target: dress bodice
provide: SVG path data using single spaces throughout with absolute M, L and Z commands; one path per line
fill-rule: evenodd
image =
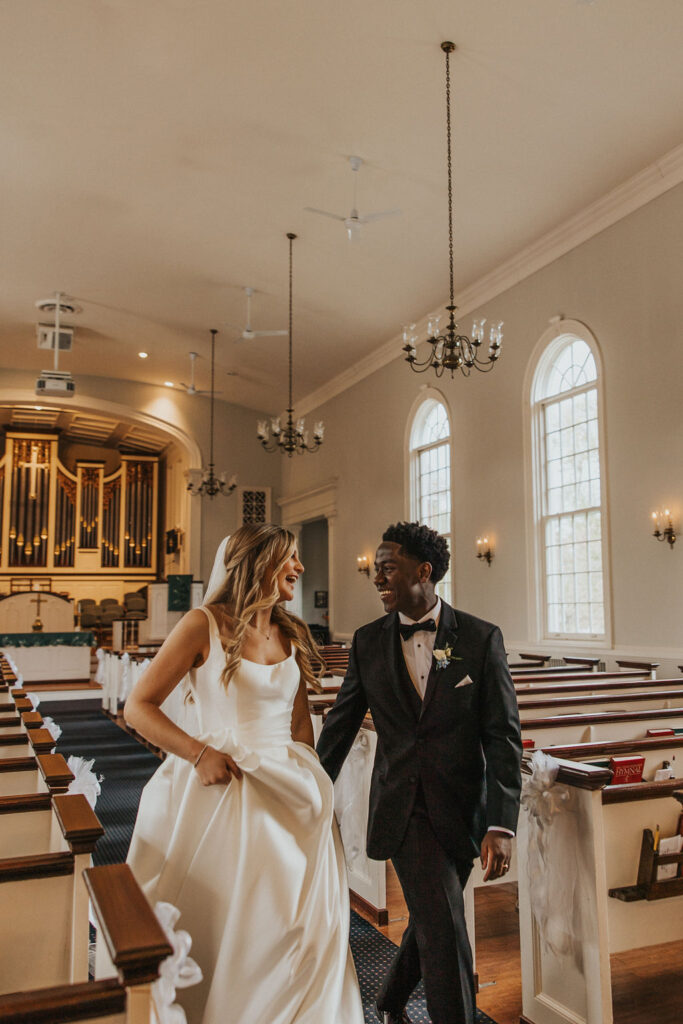
M 202 666 L 190 672 L 191 688 L 201 734 L 213 734 L 224 729 L 232 729 L 238 742 L 252 749 L 291 744 L 291 722 L 293 706 L 299 683 L 300 673 L 294 653 L 282 661 L 273 665 L 266 665 L 242 659 L 240 666 L 226 689 L 221 681 L 221 674 L 225 665 L 225 654 L 221 643 L 216 619 L 206 607 L 201 606 L 209 622 L 210 645 L 208 657 Z

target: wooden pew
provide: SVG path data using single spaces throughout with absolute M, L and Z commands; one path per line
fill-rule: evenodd
M 14 992 L 0 996 L 0 1019 L 5 1024 L 52 1024 L 56 1022 L 82 1021 L 86 1024 L 153 1024 L 158 1018 L 153 1002 L 151 986 L 158 976 L 161 962 L 172 953 L 172 948 L 127 865 L 117 864 L 84 870 L 84 881 L 92 903 L 97 932 L 97 960 L 103 972 L 96 981 L 76 983 Z
M 4 758 L 0 760 L 0 796 L 16 795 L 40 792 L 55 794 L 66 792 L 74 777 L 62 754 L 40 754 L 21 757 Z
M 536 748 L 604 740 L 637 739 L 644 736 L 648 728 L 664 728 L 683 727 L 683 705 L 671 708 L 636 711 L 627 711 L 574 714 L 529 718 L 521 714 L 522 739 L 532 739 Z
M 323 662 L 325 669 L 325 674 L 330 674 L 342 676 L 345 674 L 348 664 L 350 652 L 350 648 L 335 644 L 319 646 L 318 652 Z
M 565 681 L 539 681 L 514 687 L 519 701 L 528 696 L 540 696 L 556 694 L 560 695 L 612 693 L 627 693 L 634 690 L 648 691 L 653 690 L 676 689 L 683 687 L 683 679 L 676 677 L 670 679 L 630 678 L 622 679 L 618 677 L 604 679 Z
M 51 752 L 56 742 L 48 730 L 44 728 L 27 730 L 3 730 L 0 734 L 0 759 L 19 756 L 28 756 L 33 753 L 38 754 Z
M 557 782 L 566 794 L 566 801 L 558 800 L 559 790 L 553 786 L 555 812 L 550 825 L 544 826 L 542 842 L 547 869 L 541 887 L 529 879 L 529 864 L 535 862 L 537 847 L 535 830 L 527 811 L 522 811 L 518 836 L 520 932 L 522 958 L 523 1024 L 613 1024 L 609 954 L 683 939 L 683 896 L 679 885 L 672 886 L 668 898 L 628 902 L 608 896 L 609 891 L 622 891 L 636 883 L 644 831 L 660 823 L 662 836 L 676 833 L 682 806 L 670 796 L 677 783 L 638 783 L 625 787 L 607 787 L 595 767 L 562 760 Z M 555 883 L 564 887 L 545 905 L 543 891 Z M 552 874 L 553 865 L 566 866 L 562 877 Z
M 545 682 L 549 683 L 570 682 L 578 683 L 582 681 L 595 683 L 628 679 L 642 680 L 656 678 L 639 669 L 630 669 L 622 671 L 589 672 L 578 670 L 572 670 L 566 667 L 559 667 L 555 670 L 540 672 L 512 673 L 513 683 L 517 689 L 526 685 L 535 685 Z
M 623 740 L 608 742 L 602 741 L 560 746 L 544 747 L 545 752 L 555 757 L 575 761 L 589 761 L 604 760 L 614 756 L 642 755 L 645 759 L 643 774 L 645 780 L 651 779 L 663 760 L 669 760 L 677 775 L 683 776 L 683 735 L 677 736 L 645 737 L 633 740 Z
M 0 961 L 0 992 L 14 991 L 26 985 L 51 985 L 88 980 L 88 900 L 81 876 L 90 863 L 91 853 L 104 830 L 83 795 L 34 794 L 0 797 L 0 820 L 2 824 L 0 843 L 0 915 L 3 955 Z
M 671 707 L 683 706 L 683 689 L 662 690 L 654 687 L 644 691 L 638 690 L 622 693 L 605 693 L 540 695 L 521 693 L 517 694 L 520 713 L 550 714 L 555 715 L 616 710 L 648 710 Z

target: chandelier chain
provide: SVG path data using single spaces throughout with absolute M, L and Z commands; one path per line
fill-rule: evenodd
M 229 495 L 236 489 L 237 479 L 234 475 L 226 482 L 226 474 L 217 477 L 214 471 L 214 412 L 215 390 L 215 342 L 218 331 L 211 328 L 211 365 L 210 378 L 211 382 L 210 391 L 210 422 L 209 459 L 208 468 L 199 472 L 200 480 L 194 475 L 199 471 L 191 470 L 186 473 L 187 483 L 187 490 L 194 496 L 208 496 L 211 500 L 216 494 Z
M 450 67 L 450 52 L 446 50 L 446 102 L 447 124 L 447 153 L 448 187 L 449 235 L 449 260 L 450 282 L 450 305 L 454 307 L 454 249 L 453 238 L 454 234 L 453 221 L 453 198 L 452 175 L 452 143 L 451 110 Z
M 289 242 L 289 320 L 288 324 L 289 336 L 289 410 L 293 410 L 293 243 L 294 237 L 290 232 L 288 236 Z
M 215 347 L 216 329 L 211 329 L 211 364 L 210 419 L 210 458 L 209 463 L 212 468 L 214 464 L 214 383 L 215 361 Z

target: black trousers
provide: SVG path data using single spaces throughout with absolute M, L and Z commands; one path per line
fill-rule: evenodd
M 465 924 L 463 892 L 472 867 L 471 863 L 456 862 L 443 848 L 433 831 L 421 792 L 419 792 L 402 844 L 392 860 L 402 887 L 410 918 L 400 946 L 377 995 L 378 1006 L 399 1015 L 422 976 L 424 982 L 428 1012 L 433 1024 L 475 1024 L 476 1013 L 472 955 Z

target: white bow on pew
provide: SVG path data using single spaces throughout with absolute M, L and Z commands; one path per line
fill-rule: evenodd
M 155 904 L 154 911 L 173 949 L 173 954 L 161 963 L 159 977 L 152 987 L 157 1012 L 160 1024 L 186 1024 L 186 1014 L 182 1007 L 174 1002 L 177 989 L 189 987 L 200 982 L 203 977 L 201 967 L 188 955 L 192 945 L 192 939 L 188 932 L 183 930 L 175 931 L 175 926 L 180 916 L 180 911 L 170 903 L 160 901 Z
M 580 828 L 569 787 L 555 783 L 559 767 L 557 760 L 537 749 L 530 759 L 531 776 L 523 776 L 522 807 L 528 812 L 528 872 L 531 909 L 546 949 L 557 955 L 579 955 L 582 931 L 581 916 L 581 902 L 576 895 L 582 891 L 579 842 Z
M 69 794 L 80 793 L 84 795 L 93 810 L 101 791 L 100 783 L 103 779 L 102 775 L 98 777 L 92 769 L 94 764 L 94 759 L 87 760 L 81 756 L 69 755 L 67 762 L 68 768 L 73 773 L 74 777 L 68 788 Z

